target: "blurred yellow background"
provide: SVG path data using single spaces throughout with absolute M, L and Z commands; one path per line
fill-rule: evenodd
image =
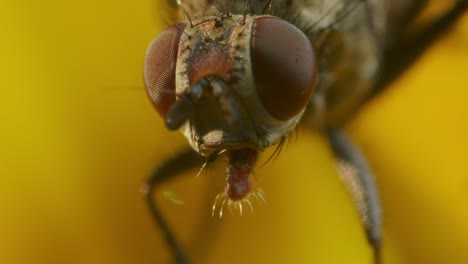
M 157 1 L 15 1 L 3 0 L 0 12 L 1 33 L 0 50 L 0 79 L 2 95 L 0 101 L 0 263 L 166 263 L 170 260 L 159 232 L 153 225 L 139 192 L 140 185 L 154 167 L 187 145 L 180 134 L 167 132 L 162 121 L 151 107 L 143 90 L 142 65 L 147 46 L 162 28 Z M 416 65 L 385 92 L 366 106 L 351 123 L 348 130 L 367 155 L 376 173 L 381 190 L 385 214 L 384 263 L 468 263 L 468 106 L 468 14 L 448 34 L 432 46 Z M 174 203 L 160 192 L 156 197 L 187 248 L 199 263 L 371 263 L 371 254 L 352 203 L 337 177 L 332 156 L 323 136 L 301 132 L 297 140 L 293 141 L 276 162 L 257 169 L 255 178 L 266 194 L 267 206 L 254 205 L 255 211 L 241 217 L 227 215 L 221 219 L 210 217 L 213 198 L 224 188 L 222 165 L 195 179 L 196 171 L 189 172 L 186 177 L 163 186 L 162 191 L 173 193 L 183 204 Z

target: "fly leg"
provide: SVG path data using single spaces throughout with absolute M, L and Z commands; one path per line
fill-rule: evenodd
M 378 191 L 374 179 L 373 174 L 367 163 L 365 158 L 357 147 L 353 145 L 344 133 L 338 129 L 329 129 L 327 133 L 331 146 L 338 160 L 338 168 L 340 176 L 351 194 L 357 207 L 363 224 L 365 228 L 368 241 L 373 250 L 374 258 L 374 264 L 381 264 L 381 245 L 382 235 L 381 231 L 382 223 L 381 208 Z
M 185 264 L 189 263 L 189 258 L 175 237 L 166 221 L 165 221 L 154 200 L 153 194 L 154 194 L 156 188 L 162 183 L 175 177 L 185 171 L 195 167 L 195 166 L 200 165 L 201 161 L 196 152 L 191 149 L 188 149 L 165 161 L 146 181 L 144 187 L 145 193 L 144 193 L 146 202 L 157 226 L 158 226 L 162 233 L 169 248 L 173 253 L 176 263 L 181 264 Z

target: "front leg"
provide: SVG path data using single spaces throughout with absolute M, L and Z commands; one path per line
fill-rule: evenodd
M 154 200 L 154 194 L 155 190 L 161 183 L 174 178 L 183 172 L 201 164 L 200 157 L 191 149 L 186 149 L 175 156 L 165 161 L 146 181 L 144 188 L 145 199 L 151 213 L 157 225 L 163 234 L 166 243 L 173 254 L 177 264 L 189 264 L 189 259 L 182 247 L 175 237 L 167 223 L 158 208 Z
M 382 264 L 381 254 L 382 226 L 382 221 L 380 200 L 378 190 L 374 180 L 374 176 L 365 158 L 356 146 L 354 146 L 343 132 L 338 129 L 329 129 L 327 133 L 331 146 L 338 160 L 338 167 L 339 173 L 348 190 L 350 191 L 359 212 L 361 219 L 366 231 L 367 238 L 374 252 L 374 264 Z

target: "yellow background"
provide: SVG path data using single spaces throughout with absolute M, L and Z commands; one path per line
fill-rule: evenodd
M 139 192 L 140 185 L 154 167 L 186 145 L 180 133 L 168 133 L 146 98 L 142 83 L 142 64 L 147 45 L 162 28 L 158 7 L 151 1 L 14 1 L 2 0 L 0 11 L 0 85 L 0 263 L 167 263 L 168 256 L 158 230 L 154 228 Z M 468 85 L 468 15 L 453 30 L 426 53 L 416 65 L 383 94 L 364 107 L 347 129 L 367 155 L 376 173 L 381 190 L 385 214 L 384 263 L 468 263 L 468 121 Z M 161 190 L 172 193 L 184 202 L 181 206 L 160 194 L 156 197 L 176 229 L 184 244 L 200 263 L 371 263 L 371 256 L 355 210 L 337 177 L 331 153 L 322 136 L 302 131 L 276 161 L 256 170 L 257 183 L 265 190 L 268 207 L 254 203 L 255 212 L 240 217 L 227 215 L 221 220 L 211 217 L 211 205 L 215 195 L 223 189 L 223 168 L 214 169 L 195 179 L 196 171 L 189 172 L 186 177 L 163 186 Z

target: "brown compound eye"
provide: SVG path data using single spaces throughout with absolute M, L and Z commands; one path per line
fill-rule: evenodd
M 175 88 L 176 65 L 180 38 L 186 25 L 184 24 L 177 24 L 169 27 L 157 36 L 150 45 L 147 51 L 144 67 L 144 78 L 146 90 L 156 110 L 163 117 L 165 118 L 170 108 L 176 99 Z
M 266 110 L 275 117 L 280 120 L 288 120 L 301 112 L 306 106 L 313 92 L 316 76 L 316 60 L 313 48 L 309 40 L 305 34 L 295 26 L 286 21 L 276 17 L 262 17 L 257 19 L 253 33 L 251 47 L 252 65 L 253 73 L 258 94 Z

